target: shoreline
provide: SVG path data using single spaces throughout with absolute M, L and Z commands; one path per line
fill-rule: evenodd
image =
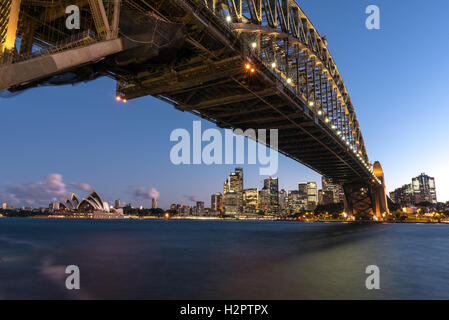
M 229 221 L 254 222 L 286 222 L 309 223 L 340 223 L 344 224 L 348 223 L 357 224 L 442 224 L 440 225 L 449 224 L 449 221 L 440 221 L 442 222 L 434 221 L 370 221 L 366 220 L 354 221 L 332 220 L 308 220 L 286 219 L 269 219 L 265 218 L 253 219 L 222 218 L 214 217 L 173 217 L 169 218 L 159 217 L 131 217 L 113 218 L 115 217 L 107 218 L 77 217 L 50 216 L 43 215 L 41 216 L 17 217 L 19 216 L 9 217 L 1 216 L 0 218 L 15 218 L 24 219 L 28 218 L 33 219 L 65 220 L 90 220 L 113 221 L 124 221 L 128 220 L 137 221 L 145 221 L 149 220 L 168 221 L 170 220 L 175 221 Z

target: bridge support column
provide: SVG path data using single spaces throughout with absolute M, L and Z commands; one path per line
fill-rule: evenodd
M 343 185 L 345 196 L 345 211 L 348 215 L 352 216 L 357 220 L 376 220 L 381 221 L 384 217 L 384 215 L 389 213 L 383 172 L 379 162 L 375 162 L 373 169 L 374 174 L 381 182 L 381 184 L 375 181 L 368 182 L 360 181 Z
M 6 14 L 2 19 L 6 19 L 6 21 L 2 21 L 6 26 L 6 30 L 0 30 L 1 33 L 4 34 L 4 39 L 0 39 L 2 41 L 0 49 L 0 64 L 5 63 L 12 63 L 13 54 L 15 47 L 15 43 L 18 25 L 20 9 L 21 0 L 11 0 L 9 11 L 9 14 Z M 8 12 L 8 8 L 6 8 L 6 12 Z

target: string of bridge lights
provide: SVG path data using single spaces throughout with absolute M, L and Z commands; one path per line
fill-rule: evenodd
M 373 170 L 368 162 L 363 159 L 361 151 L 357 152 L 356 148 L 352 145 L 350 145 L 350 142 L 335 125 L 330 123 L 330 119 L 324 115 L 323 111 L 318 110 L 317 114 L 324 119 L 324 121 L 340 138 L 353 152 L 357 157 L 362 164 L 371 174 L 373 178 L 373 182 L 376 181 L 381 185 L 381 182 L 374 174 Z M 255 67 L 249 63 L 245 63 L 245 69 L 251 73 L 255 73 Z M 293 81 L 290 77 L 284 77 L 287 84 L 291 86 Z M 252 49 L 257 49 L 257 42 L 254 41 L 249 44 Z M 271 63 L 271 67 L 275 72 L 277 65 L 276 60 Z M 226 16 L 226 20 L 229 24 L 233 21 L 230 15 Z M 310 101 L 308 106 L 313 107 L 314 106 L 314 102 Z

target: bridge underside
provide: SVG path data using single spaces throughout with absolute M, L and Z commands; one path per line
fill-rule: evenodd
M 252 52 L 244 42 L 240 33 L 231 31 L 224 19 L 204 7 L 193 8 L 194 1 L 180 0 L 150 0 L 144 1 L 129 1 L 125 3 L 139 3 L 139 6 L 123 6 L 120 15 L 120 34 L 114 39 L 106 38 L 101 41 L 78 48 L 78 53 L 71 56 L 78 59 L 58 59 L 58 52 L 43 57 L 55 65 L 47 75 L 43 69 L 31 77 L 15 79 L 14 74 L 29 75 L 27 71 L 42 67 L 41 56 L 0 67 L 8 71 L 9 76 L 0 81 L 0 88 L 18 91 L 47 82 L 58 84 L 59 76 L 66 74 L 76 74 L 74 82 L 88 80 L 105 75 L 118 79 L 117 94 L 128 100 L 151 95 L 169 103 L 179 110 L 192 113 L 215 123 L 222 128 L 245 129 L 278 129 L 278 150 L 285 155 L 332 179 L 334 183 L 343 184 L 346 197 L 345 205 L 347 213 L 364 217 L 380 216 L 383 212 L 387 212 L 384 185 L 375 180 L 367 166 L 368 160 L 356 119 L 350 108 L 347 94 L 339 92 L 342 81 L 332 84 L 330 74 L 323 71 L 323 64 L 304 47 L 301 52 L 296 49 L 297 58 L 278 71 L 288 74 L 290 68 L 296 68 L 294 80 L 298 85 L 294 86 L 287 85 L 285 75 L 277 76 L 262 57 L 262 52 Z M 255 26 L 256 34 L 275 34 L 265 28 Z M 114 41 L 114 51 L 104 51 L 102 44 Z M 278 55 L 279 64 L 292 49 L 286 47 L 286 51 Z M 137 8 L 148 13 L 144 18 L 135 16 Z M 71 61 L 74 65 L 58 64 L 60 60 Z M 78 1 L 86 6 L 94 1 Z M 93 50 L 93 46 L 100 47 L 101 51 Z M 273 44 L 280 51 L 277 40 Z M 290 38 L 281 40 L 289 44 Z M 64 53 L 72 54 L 68 48 Z M 303 89 L 298 84 L 302 81 Z

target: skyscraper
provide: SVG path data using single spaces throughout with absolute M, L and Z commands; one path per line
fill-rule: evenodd
M 120 208 L 121 204 L 120 199 L 116 199 L 118 200 L 115 200 L 115 205 L 113 206 L 117 209 Z
M 318 200 L 317 195 L 317 186 L 316 182 L 308 182 L 307 185 L 307 210 L 313 210 L 316 208 Z
M 306 183 L 299 183 L 298 185 L 298 189 L 297 204 L 302 210 L 306 210 L 307 209 L 308 199 L 308 184 Z
M 270 177 L 270 178 L 264 180 L 264 189 L 265 189 L 269 191 L 269 196 L 270 200 L 269 203 L 268 212 L 272 214 L 278 214 L 279 212 L 279 187 L 278 178 L 274 178 Z
M 235 172 L 231 172 L 229 176 L 224 183 L 223 193 L 225 194 L 231 191 L 235 192 L 237 196 L 237 204 L 238 212 L 242 212 L 243 210 L 243 169 L 241 168 L 237 168 L 236 167 Z

